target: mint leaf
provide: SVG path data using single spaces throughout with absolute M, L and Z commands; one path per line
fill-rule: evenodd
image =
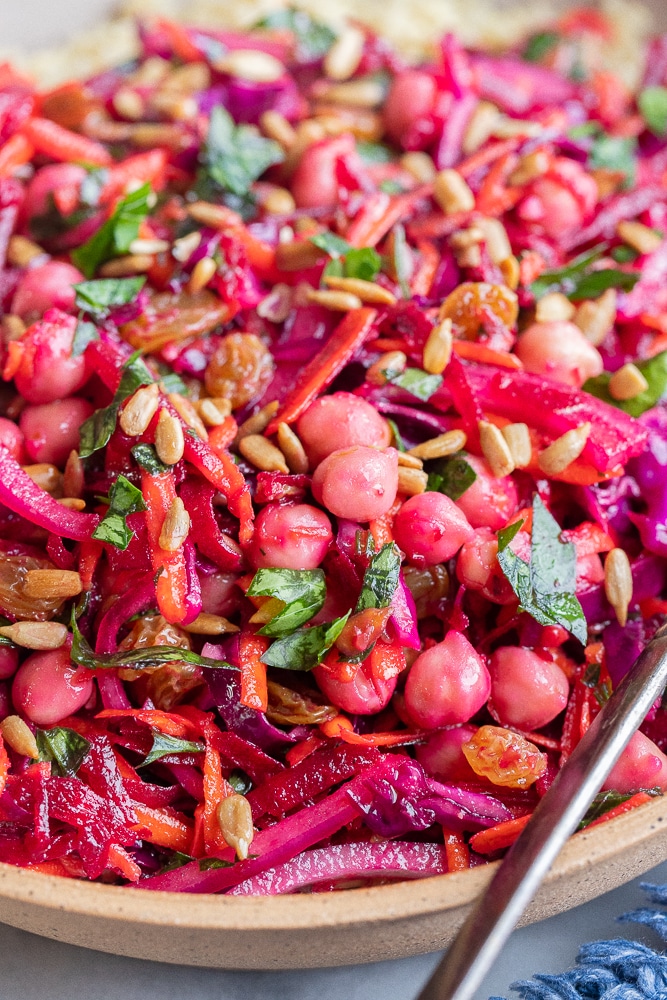
M 640 790 L 648 794 L 656 797 L 662 794 L 662 790 L 658 787 L 646 789 L 637 789 L 631 792 L 623 793 L 612 790 L 603 791 L 598 793 L 593 800 L 586 813 L 580 822 L 577 829 L 580 830 L 584 829 L 594 821 L 602 816 L 606 813 L 627 801 Z
M 92 278 L 99 266 L 114 257 L 128 253 L 132 242 L 138 237 L 141 224 L 148 214 L 152 195 L 150 186 L 147 182 L 135 191 L 130 193 L 118 203 L 112 215 L 86 243 L 72 251 L 72 260 L 88 279 Z
M 381 164 L 392 163 L 395 158 L 393 151 L 388 147 L 380 143 L 375 143 L 367 141 L 358 141 L 356 144 L 356 151 L 364 162 L 368 164 Z
M 363 247 L 361 248 L 354 248 L 348 251 L 344 259 L 344 273 L 346 277 L 356 278 L 373 282 L 381 270 L 382 259 L 375 249 L 370 247 Z
M 129 514 L 147 510 L 141 491 L 126 479 L 124 475 L 119 475 L 116 481 L 111 488 L 109 496 L 109 509 L 93 533 L 92 537 L 100 541 L 106 542 L 121 550 L 127 549 L 134 533 L 127 525 L 126 519 Z
M 199 753 L 205 751 L 205 745 L 202 743 L 184 740 L 163 733 L 156 729 L 152 729 L 153 741 L 151 749 L 146 757 L 139 766 L 147 766 L 167 755 L 182 753 Z
M 116 669 L 120 667 L 139 670 L 172 662 L 193 664 L 215 669 L 239 669 L 225 661 L 205 657 L 183 648 L 168 646 L 141 647 L 109 654 L 96 653 L 82 634 L 76 621 L 76 608 L 73 606 L 70 621 L 73 637 L 70 655 L 72 662 L 90 669 Z
M 651 86 L 644 89 L 639 95 L 637 101 L 640 112 L 648 128 L 657 136 L 662 137 L 667 135 L 667 88 L 660 86 Z
M 596 169 L 606 169 L 623 172 L 626 176 L 625 187 L 631 186 L 634 182 L 636 171 L 636 157 L 637 143 L 636 139 L 602 134 L 594 139 L 589 155 L 589 166 Z
M 334 259 L 342 258 L 353 249 L 351 244 L 341 237 L 329 231 L 325 231 L 310 237 L 310 242 Z
M 527 287 L 537 300 L 546 294 L 557 291 L 567 295 L 575 288 L 582 275 L 606 252 L 608 245 L 604 243 L 597 246 L 573 259 L 564 267 L 545 271 Z
M 203 151 L 203 165 L 208 175 L 223 189 L 243 198 L 249 194 L 251 185 L 272 165 L 281 162 L 284 158 L 283 149 L 274 141 L 266 138 L 252 125 L 236 125 L 232 116 L 220 105 L 213 107 L 210 118 L 208 132 Z
M 304 624 L 320 611 L 324 604 L 326 593 L 325 577 L 322 570 L 303 571 L 274 568 L 264 568 L 257 571 L 247 592 L 249 596 L 267 596 L 283 602 L 285 606 L 279 613 L 259 630 L 259 634 L 272 637 L 278 637 L 286 635 Z
M 466 460 L 463 453 L 458 453 L 446 458 L 437 459 L 428 462 L 425 470 L 428 475 L 426 490 L 442 493 L 454 501 L 458 500 L 475 481 L 477 476 L 471 465 Z
M 40 755 L 40 761 L 51 762 L 53 773 L 60 776 L 75 775 L 90 749 L 90 742 L 72 729 L 61 727 L 55 727 L 48 730 L 36 729 L 35 738 Z
M 576 552 L 572 543 L 563 543 L 560 539 L 560 527 L 536 493 L 533 504 L 533 527 L 531 537 L 531 559 L 529 564 L 513 552 L 509 545 L 520 529 L 522 522 L 516 523 L 498 533 L 498 563 L 520 602 L 520 609 L 525 611 L 542 625 L 560 624 L 585 644 L 587 637 L 587 625 L 583 611 L 574 591 L 576 575 Z
M 73 286 L 76 292 L 75 305 L 80 309 L 94 314 L 98 319 L 106 317 L 112 308 L 129 304 L 134 301 L 146 282 L 145 276 L 111 279 L 99 279 L 78 283 Z
M 162 874 L 182 867 L 196 860 L 191 856 L 179 851 L 174 851 L 167 862 L 160 868 L 158 874 Z
M 637 417 L 653 407 L 661 400 L 667 396 L 667 351 L 663 351 L 651 358 L 634 362 L 648 382 L 648 388 L 631 399 L 623 400 L 614 399 L 609 392 L 608 387 L 611 376 L 609 372 L 604 372 L 594 378 L 587 380 L 584 384 L 583 389 L 598 398 L 622 410 L 632 416 Z
M 132 447 L 131 452 L 138 465 L 145 471 L 153 475 L 161 474 L 169 470 L 170 467 L 161 462 L 158 457 L 154 446 L 147 444 L 140 444 Z
M 289 8 L 274 11 L 256 23 L 254 27 L 292 31 L 296 42 L 296 56 L 301 61 L 312 61 L 326 54 L 336 38 L 335 33 L 326 25 L 312 19 L 306 11 Z
M 408 368 L 390 380 L 391 384 L 399 386 L 423 402 L 427 402 L 443 383 L 443 376 L 428 373 L 420 369 L 414 368 Z
M 531 37 L 526 44 L 522 54 L 523 59 L 530 62 L 541 62 L 546 55 L 560 42 L 560 36 L 555 32 L 545 31 L 536 34 Z
M 604 291 L 610 288 L 615 288 L 625 291 L 630 291 L 640 278 L 639 273 L 628 272 L 610 268 L 592 271 L 588 274 L 583 276 L 576 284 L 573 290 L 567 294 L 569 299 L 576 300 L 598 298 Z
M 376 553 L 372 556 L 365 572 L 361 590 L 355 609 L 355 613 L 371 608 L 382 609 L 390 605 L 398 585 L 401 562 L 400 552 L 394 542 L 386 544 Z
M 86 458 L 107 444 L 115 430 L 117 417 L 121 403 L 130 396 L 142 385 L 151 384 L 154 380 L 145 363 L 135 354 L 130 357 L 124 367 L 120 383 L 112 401 L 108 406 L 98 410 L 81 425 L 80 432 L 80 444 L 79 453 L 81 458 Z
M 71 357 L 77 357 L 83 354 L 89 344 L 99 339 L 99 333 L 94 323 L 78 319 L 73 338 L 71 353 Z
M 198 859 L 198 865 L 200 872 L 232 867 L 234 862 L 225 861 L 221 859 L 213 857 L 207 857 Z
M 319 626 L 300 629 L 288 636 L 274 641 L 261 658 L 262 662 L 277 668 L 301 671 L 309 671 L 321 662 L 340 634 L 349 616 L 349 612 L 345 616 Z

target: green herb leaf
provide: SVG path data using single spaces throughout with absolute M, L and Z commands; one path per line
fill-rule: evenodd
M 427 402 L 435 392 L 439 389 L 443 381 L 443 376 L 428 373 L 420 369 L 414 368 L 407 368 L 391 380 L 391 383 L 400 387 L 422 401 Z
M 544 58 L 560 41 L 560 36 L 555 32 L 545 31 L 533 35 L 528 41 L 522 53 L 523 59 L 530 62 L 541 62 Z
M 329 231 L 325 231 L 310 237 L 310 242 L 334 259 L 344 258 L 353 246 L 341 237 Z
M 150 384 L 155 380 L 145 364 L 136 353 L 130 357 L 124 367 L 120 383 L 112 401 L 108 406 L 96 411 L 90 418 L 83 423 L 80 429 L 80 444 L 79 453 L 81 458 L 86 458 L 107 444 L 115 429 L 120 404 L 141 386 Z
M 573 543 L 563 543 L 560 539 L 560 527 L 536 494 L 533 504 L 533 526 L 531 538 L 531 562 L 527 563 L 513 552 L 509 545 L 520 529 L 522 521 L 498 533 L 498 562 L 520 602 L 520 607 L 543 625 L 560 624 L 585 644 L 587 636 L 587 625 L 583 610 L 573 590 L 576 576 L 576 555 Z
M 626 793 L 622 793 L 610 790 L 600 792 L 596 795 L 579 825 L 577 829 L 580 830 L 584 829 L 594 821 L 613 809 L 630 799 L 639 789 L 635 791 Z M 661 789 L 656 787 L 649 789 L 640 789 L 648 794 L 656 797 L 662 795 Z
M 616 288 L 625 291 L 631 290 L 640 278 L 639 273 L 628 272 L 615 269 L 602 269 L 592 271 L 588 274 L 583 276 L 576 284 L 573 290 L 567 294 L 571 300 L 593 299 L 598 298 L 604 291 L 610 288 Z
M 625 187 L 629 186 L 634 183 L 636 168 L 636 155 L 637 143 L 636 139 L 610 136 L 603 133 L 595 138 L 589 154 L 589 166 L 595 169 L 606 169 L 623 172 L 626 176 Z
M 345 616 L 319 626 L 300 629 L 288 636 L 274 641 L 261 658 L 262 662 L 277 668 L 301 671 L 309 671 L 321 662 L 340 634 L 349 616 L 349 611 Z
M 291 31 L 295 37 L 297 58 L 301 61 L 311 61 L 325 55 L 337 37 L 335 33 L 326 25 L 312 19 L 309 14 L 302 10 L 289 7 L 288 8 L 274 11 L 261 20 L 257 22 L 256 27 Z
M 134 301 L 146 282 L 145 276 L 111 279 L 99 279 L 78 283 L 73 286 L 76 292 L 75 305 L 80 309 L 94 314 L 99 318 L 105 317 L 112 308 L 129 304 Z
M 172 662 L 193 664 L 215 669 L 239 669 L 225 661 L 204 657 L 189 650 L 171 646 L 140 647 L 111 654 L 95 653 L 78 627 L 76 615 L 78 610 L 73 606 L 70 621 L 73 637 L 70 655 L 72 662 L 90 669 L 115 669 L 122 667 L 139 671 L 147 668 Z
M 394 542 L 383 545 L 381 549 L 371 557 L 369 564 L 365 572 L 361 590 L 355 609 L 355 613 L 371 608 L 381 609 L 389 606 L 398 586 L 401 563 L 400 553 Z
M 195 860 L 193 857 L 182 852 L 174 851 L 167 862 L 159 870 L 158 874 L 162 874 L 185 866 Z
M 75 775 L 90 749 L 90 742 L 72 729 L 61 727 L 56 727 L 47 730 L 36 729 L 35 737 L 41 761 L 51 762 L 53 773 L 62 776 Z
M 611 373 L 605 372 L 584 382 L 583 389 L 591 394 L 620 409 L 632 416 L 637 417 L 655 406 L 659 401 L 667 396 L 667 350 L 645 360 L 638 360 L 634 363 L 648 381 L 648 388 L 631 399 L 623 400 L 618 400 L 612 397 L 608 389 Z
M 619 244 L 610 251 L 610 255 L 616 262 L 620 264 L 633 262 L 639 255 L 637 251 L 630 247 L 623 244 Z
M 390 263 L 404 299 L 412 298 L 409 282 L 413 272 L 413 261 L 406 237 L 405 229 L 403 225 L 399 223 L 392 229 L 392 255 Z
M 612 692 L 611 679 L 608 677 L 601 681 L 600 678 L 601 670 L 598 664 L 593 663 L 587 666 L 582 678 L 582 683 L 593 690 L 593 694 L 600 705 L 602 705 L 608 700 Z
M 638 105 L 642 116 L 648 128 L 656 135 L 660 137 L 667 135 L 667 88 L 660 86 L 652 86 L 644 89 L 638 96 Z
M 83 354 L 89 344 L 99 339 L 99 333 L 94 323 L 78 319 L 73 338 L 71 353 L 71 357 L 77 357 Z
M 168 735 L 156 729 L 152 729 L 153 741 L 151 749 L 146 757 L 139 766 L 147 766 L 164 757 L 172 754 L 185 753 L 199 753 L 205 751 L 205 745 L 202 743 L 184 740 Z
M 135 191 L 130 193 L 118 203 L 112 215 L 86 243 L 72 251 L 72 260 L 88 279 L 92 278 L 99 266 L 114 257 L 128 253 L 132 242 L 138 237 L 141 224 L 148 214 L 152 195 L 150 186 L 147 182 Z
M 109 509 L 91 536 L 96 539 L 114 545 L 117 549 L 126 550 L 134 534 L 127 525 L 126 520 L 127 516 L 133 513 L 147 510 L 141 491 L 126 479 L 123 475 L 119 475 L 116 481 L 111 488 L 109 496 Z
M 407 449 L 399 429 L 395 421 L 390 418 L 385 418 L 391 429 L 392 433 L 392 444 L 398 451 L 403 453 L 407 451 Z M 391 369 L 386 369 L 386 375 L 388 380 L 389 380 L 399 373 Z
M 271 620 L 259 630 L 259 634 L 274 637 L 285 636 L 307 622 L 320 611 L 324 604 L 326 593 L 325 577 L 322 570 L 300 571 L 288 569 L 264 568 L 257 571 L 247 592 L 249 596 L 265 596 L 274 598 L 284 603 L 285 607 Z
M 218 104 L 211 113 L 208 132 L 203 152 L 204 167 L 210 177 L 223 189 L 243 198 L 249 194 L 252 183 L 260 177 L 268 167 L 284 160 L 284 152 L 277 142 L 263 137 L 255 127 L 247 125 L 236 125 L 230 114 Z
M 154 446 L 147 444 L 140 444 L 132 447 L 131 452 L 136 462 L 144 471 L 148 472 L 152 475 L 156 475 L 168 471 L 170 467 L 161 462 L 158 457 Z
M 345 276 L 370 281 L 374 281 L 381 269 L 382 259 L 375 249 L 370 247 L 363 247 L 361 248 L 353 248 L 345 255 L 344 264 Z
M 224 861 L 224 860 L 212 857 L 206 857 L 198 860 L 199 871 L 204 872 L 219 869 L 232 867 L 235 862 Z
M 442 493 L 454 501 L 458 500 L 475 481 L 477 476 L 473 468 L 466 460 L 463 453 L 458 453 L 448 457 L 429 461 L 426 466 L 428 477 L 426 490 Z
M 243 771 L 239 769 L 234 769 L 228 776 L 227 780 L 237 794 L 246 795 L 252 788 L 252 782 L 248 775 Z
M 356 151 L 364 162 L 368 164 L 384 164 L 393 162 L 395 158 L 393 151 L 388 147 L 380 143 L 366 142 L 361 141 L 356 143 Z

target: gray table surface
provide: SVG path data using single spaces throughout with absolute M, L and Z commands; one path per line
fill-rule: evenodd
M 275 1000 L 282 997 L 291 1000 L 331 1000 L 335 997 L 357 1000 L 412 1000 L 439 957 L 432 955 L 362 966 L 290 972 L 245 972 L 197 969 L 113 956 L 50 941 L 0 924 L 0 1000 Z M 495 967 L 476 996 L 476 1000 L 484 1000 L 493 995 L 508 996 L 509 983 L 518 978 L 528 978 L 533 973 L 562 971 L 573 965 L 579 945 L 585 941 L 627 935 L 627 928 L 616 923 L 616 916 L 645 902 L 637 880 L 576 909 L 514 933 Z M 643 880 L 661 883 L 667 882 L 667 861 L 647 874 Z

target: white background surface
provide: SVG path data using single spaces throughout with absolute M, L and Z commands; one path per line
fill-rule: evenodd
M 282 997 L 291 1000 L 329 1000 L 336 997 L 352 1000 L 412 1000 L 436 962 L 436 955 L 367 966 L 315 971 L 250 973 L 195 969 L 111 956 L 51 942 L 0 924 L 0 1000 L 275 1000 Z M 644 903 L 638 880 L 572 912 L 516 932 L 476 997 L 481 1000 L 495 994 L 507 996 L 510 982 L 538 971 L 561 971 L 573 965 L 580 942 L 627 934 L 627 929 L 614 923 L 617 915 Z M 61 43 L 75 30 L 94 24 L 99 12 L 113 9 L 113 0 L 0 0 L 0 48 L 11 47 L 27 42 L 35 46 Z M 667 882 L 667 862 L 645 877 L 648 881 Z

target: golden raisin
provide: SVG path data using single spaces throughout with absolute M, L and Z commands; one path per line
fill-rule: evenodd
M 547 769 L 547 758 L 536 746 L 518 734 L 504 728 L 488 725 L 480 727 L 471 739 L 462 745 L 462 751 L 474 771 L 494 784 L 508 787 L 525 788 L 534 783 Z
M 64 599 L 51 597 L 31 598 L 25 596 L 23 589 L 29 570 L 55 570 L 54 566 L 49 560 L 36 558 L 28 555 L 11 555 L 1 551 L 0 556 L 0 613 L 15 619 L 31 621 L 46 621 L 55 617 L 61 609 Z
M 485 282 L 464 282 L 455 288 L 444 301 L 440 309 L 440 319 L 450 318 L 458 335 L 473 341 L 478 335 L 484 317 L 480 311 L 484 306 L 490 309 L 506 327 L 514 327 L 518 316 L 518 302 L 517 295 L 505 285 L 498 285 Z
M 246 333 L 233 333 L 222 338 L 209 363 L 205 373 L 205 385 L 210 396 L 229 399 L 234 410 L 260 396 L 267 387 L 273 375 L 273 360 L 270 352 L 257 335 Z
M 148 292 L 149 298 L 147 307 L 140 316 L 121 326 L 120 330 L 122 337 L 135 348 L 147 351 L 156 351 L 171 341 L 181 341 L 209 333 L 227 320 L 229 313 L 228 307 L 211 291 L 205 289 L 196 293 L 180 292 L 176 294 L 169 292 Z
M 285 725 L 296 725 L 319 724 L 334 718 L 340 711 L 334 706 L 314 700 L 315 694 L 311 697 L 308 693 L 301 693 L 269 679 L 267 684 L 268 690 L 268 706 L 266 714 L 268 719 L 273 723 Z
M 164 711 L 169 711 L 189 693 L 204 684 L 203 668 L 183 662 L 175 662 L 146 668 L 138 675 L 137 671 L 128 668 L 119 670 L 119 677 L 126 681 L 134 682 L 134 689 L 141 700 L 150 698 L 156 707 Z M 131 630 L 119 645 L 119 650 L 124 650 L 154 646 L 171 646 L 184 649 L 191 649 L 189 635 L 178 627 L 168 622 L 160 615 L 147 615 L 134 622 Z

